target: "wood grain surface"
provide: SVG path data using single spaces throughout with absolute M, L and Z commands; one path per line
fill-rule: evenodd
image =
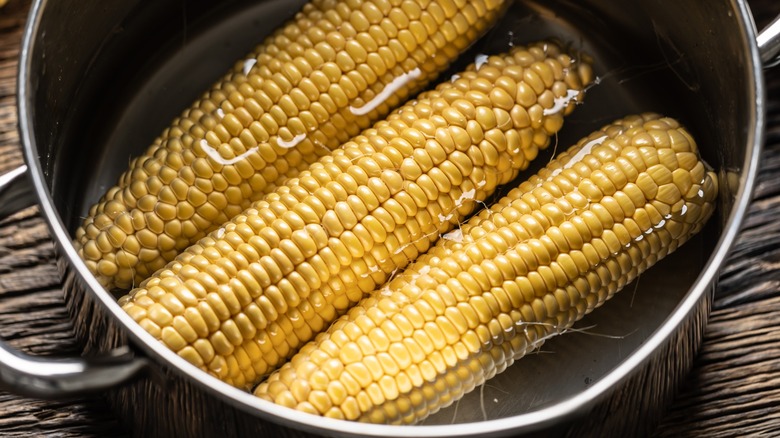
M 780 93 L 780 68 L 767 71 L 768 97 L 768 122 L 759 180 L 744 229 L 721 275 L 717 296 L 702 348 L 683 388 L 654 434 L 659 437 L 681 437 L 780 436 L 780 269 Z M 48 229 L 36 208 L 30 208 L 0 222 L 0 337 L 17 349 L 43 356 L 78 355 L 81 350 L 73 335 L 73 329 L 65 310 Z M 0 392 L 0 436 L 54 436 L 67 437 L 126 436 L 133 432 L 108 410 L 98 397 L 64 401 L 38 401 Z M 29 6 L 29 0 L 11 0 L 0 11 L 0 175 L 22 163 L 17 130 L 16 101 L 16 68 L 22 29 Z M 751 2 L 759 29 L 780 11 L 780 3 L 775 0 L 755 0 Z

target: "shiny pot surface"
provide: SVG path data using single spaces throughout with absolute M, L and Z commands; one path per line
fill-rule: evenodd
M 630 111 L 656 111 L 680 119 L 694 133 L 705 159 L 719 172 L 721 193 L 718 211 L 703 235 L 660 264 L 647 276 L 575 326 L 580 328 L 547 343 L 543 349 L 554 353 L 528 356 L 454 406 L 413 427 L 365 425 L 318 418 L 271 405 L 200 372 L 145 333 L 115 303 L 116 297 L 101 288 L 70 246 L 71 234 L 89 205 L 174 116 L 275 26 L 298 10 L 301 1 L 147 2 L 42 2 L 33 4 L 20 65 L 20 118 L 29 178 L 58 245 L 69 306 L 78 330 L 92 352 L 105 352 L 130 344 L 130 352 L 96 364 L 75 360 L 53 377 L 44 373 L 12 382 L 21 391 L 44 397 L 115 385 L 143 369 L 147 377 L 119 387 L 107 396 L 141 434 L 228 435 L 262 431 L 287 433 L 287 427 L 333 435 L 412 436 L 446 436 L 516 434 L 548 428 L 564 433 L 567 421 L 588 412 L 599 400 L 632 383 L 639 370 L 665 376 L 657 405 L 636 405 L 648 421 L 687 370 L 703 331 L 709 307 L 712 282 L 734 238 L 748 202 L 755 175 L 763 123 L 763 87 L 760 55 L 750 15 L 744 2 L 676 2 L 674 9 L 661 1 L 626 2 L 598 0 L 584 2 L 560 1 L 514 5 L 508 17 L 463 59 L 538 38 L 556 37 L 594 56 L 601 83 L 589 90 L 586 104 L 577 109 L 558 140 L 562 146 Z M 776 41 L 764 34 L 761 46 L 767 62 Z M 25 178 L 21 170 L 6 178 L 10 184 Z M 4 362 L 26 359 L 3 351 Z M 632 427 L 644 424 L 641 414 Z M 640 401 L 626 401 L 627 410 Z

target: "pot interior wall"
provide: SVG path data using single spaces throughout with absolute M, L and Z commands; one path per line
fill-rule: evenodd
M 507 417 L 545 406 L 585 389 L 633 352 L 659 327 L 696 280 L 726 224 L 736 192 L 734 183 L 743 167 L 755 113 L 751 71 L 736 11 L 730 1 L 709 2 L 705 8 L 695 0 L 681 0 L 672 9 L 659 0 L 627 3 L 618 0 L 558 1 L 514 5 L 498 28 L 471 49 L 454 68 L 474 59 L 477 53 L 493 53 L 524 42 L 552 36 L 594 57 L 600 82 L 589 90 L 586 103 L 575 111 L 557 141 L 562 148 L 600 126 L 632 112 L 654 111 L 678 118 L 692 131 L 706 160 L 721 175 L 721 197 L 717 216 L 703 235 L 654 268 L 654 274 L 634 285 L 577 326 L 606 336 L 575 332 L 546 343 L 543 353 L 524 359 L 483 389 L 468 396 L 458 410 L 448 409 L 428 420 L 429 425 L 482 420 L 484 404 L 489 418 Z M 138 1 L 111 2 L 83 0 L 76 7 L 70 2 L 47 2 L 35 47 L 32 84 L 35 134 L 39 156 L 56 207 L 64 223 L 72 232 L 93 201 L 112 185 L 132 157 L 143 151 L 171 120 L 277 24 L 293 15 L 303 2 L 282 0 L 255 2 L 236 0 L 213 2 L 202 0 L 142 2 Z M 553 148 L 536 163 L 545 164 Z

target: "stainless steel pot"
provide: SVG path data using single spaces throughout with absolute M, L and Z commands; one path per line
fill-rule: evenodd
M 90 357 L 55 362 L 29 357 L 0 344 L 0 384 L 13 391 L 40 397 L 61 397 L 113 388 L 106 396 L 141 435 L 234 435 L 263 432 L 290 433 L 288 428 L 331 435 L 424 436 L 502 435 L 540 431 L 565 433 L 569 421 L 585 414 L 615 391 L 631 386 L 639 373 L 657 373 L 661 397 L 646 403 L 637 395 L 626 398 L 624 408 L 633 411 L 629 427 L 645 424 L 665 402 L 687 370 L 702 335 L 711 300 L 712 284 L 743 220 L 756 174 L 764 122 L 764 91 L 762 67 L 780 61 L 780 20 L 757 36 L 747 4 L 742 0 L 708 2 L 647 0 L 628 4 L 619 0 L 558 1 L 526 4 L 524 19 L 509 24 L 514 38 L 543 34 L 576 41 L 584 50 L 599 54 L 604 83 L 588 92 L 591 109 L 570 121 L 564 144 L 631 109 L 659 111 L 679 118 L 696 134 L 706 159 L 719 171 L 721 188 L 719 212 L 710 229 L 688 251 L 658 267 L 650 280 L 610 302 L 587 322 L 609 337 L 572 334 L 550 342 L 554 354 L 526 358 L 493 382 L 465 399 L 456 417 L 452 409 L 438 414 L 423 426 L 405 427 L 369 425 L 318 418 L 272 405 L 210 377 L 165 348 L 133 322 L 116 304 L 116 297 L 99 286 L 71 246 L 71 234 L 86 203 L 115 178 L 131 154 L 140 151 L 165 123 L 228 65 L 301 4 L 281 0 L 208 2 L 203 0 L 149 2 L 85 0 L 79 2 L 36 0 L 30 13 L 21 56 L 19 83 L 19 115 L 26 165 L 0 178 L 0 214 L 4 215 L 37 201 L 56 241 L 68 305 Z M 203 63 L 204 49 L 213 55 Z

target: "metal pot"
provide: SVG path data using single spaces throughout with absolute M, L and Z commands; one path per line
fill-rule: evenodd
M 557 353 L 526 358 L 490 384 L 496 396 L 477 391 L 462 402 L 458 416 L 446 409 L 421 426 L 398 427 L 362 424 L 318 418 L 272 405 L 206 375 L 164 347 L 134 323 L 88 272 L 71 245 L 71 233 L 88 203 L 119 174 L 131 154 L 138 153 L 165 124 L 233 61 L 301 5 L 282 0 L 209 2 L 204 0 L 146 2 L 85 0 L 78 2 L 35 0 L 27 25 L 21 57 L 19 83 L 19 119 L 27 164 L 0 178 L 0 214 L 4 215 L 37 201 L 56 241 L 67 302 L 89 357 L 55 362 L 29 357 L 0 344 L 0 382 L 11 391 L 41 397 L 61 397 L 113 388 L 106 396 L 140 435 L 235 435 L 263 432 L 290 434 L 292 429 L 332 435 L 427 436 L 504 435 L 540 431 L 565 433 L 569 422 L 585 414 L 615 391 L 631 386 L 639 372 L 659 375 L 656 401 L 641 403 L 641 391 L 629 391 L 623 408 L 632 415 L 626 431 L 648 425 L 685 375 L 701 338 L 711 302 L 712 285 L 744 217 L 756 175 L 764 121 L 764 90 L 762 66 L 778 62 L 780 22 L 776 22 L 757 37 L 748 7 L 743 0 L 702 2 L 682 0 L 673 5 L 657 0 L 628 3 L 616 0 L 528 2 L 520 19 L 503 25 L 517 41 L 532 35 L 553 36 L 574 42 L 599 58 L 603 84 L 590 89 L 586 111 L 571 120 L 560 142 L 566 144 L 629 110 L 651 110 L 677 117 L 693 131 L 708 162 L 719 171 L 721 191 L 717 216 L 700 240 L 659 267 L 650 279 L 606 305 L 587 322 L 612 337 L 573 334 L 551 341 L 549 348 Z

